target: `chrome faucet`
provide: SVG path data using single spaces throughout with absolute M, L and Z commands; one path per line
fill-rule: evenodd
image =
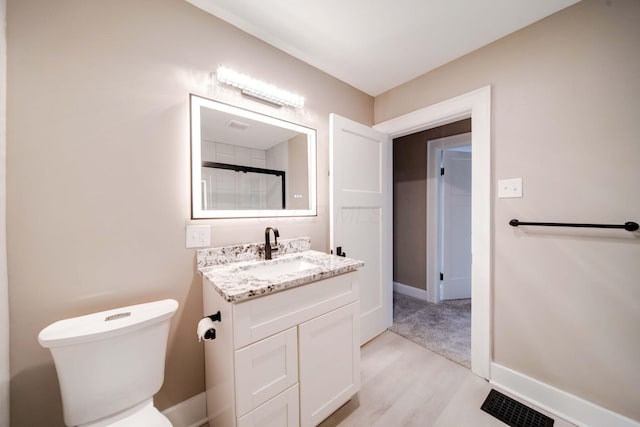
M 277 241 L 279 234 L 278 229 L 273 227 L 267 227 L 265 230 L 265 260 L 272 260 L 272 251 L 278 251 Z M 274 242 L 274 246 L 271 246 L 270 239 L 270 231 L 273 231 L 275 241 Z

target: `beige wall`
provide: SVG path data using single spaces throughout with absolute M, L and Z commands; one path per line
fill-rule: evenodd
M 0 77 L 0 114 L 0 427 L 9 427 L 9 388 L 10 383 L 9 348 L 9 316 L 6 253 L 6 33 L 5 29 L 6 17 L 6 0 L 0 0 Z
M 189 139 L 189 92 L 221 100 L 318 129 L 318 217 L 295 219 L 231 220 L 196 221 L 211 225 L 213 246 L 263 240 L 265 225 L 278 226 L 282 238 L 310 235 L 314 249 L 328 250 L 328 116 L 331 111 L 371 125 L 374 99 L 222 22 L 182 0 L 131 0 L 90 1 L 8 0 L 8 122 L 7 201 L 9 282 L 10 290 L 12 427 L 63 425 L 56 375 L 50 353 L 37 344 L 37 333 L 54 320 L 118 306 L 165 298 L 176 298 L 181 306 L 172 323 L 164 385 L 155 402 L 163 409 L 204 391 L 203 346 L 195 340 L 195 326 L 202 314 L 201 282 L 195 268 L 195 249 L 185 249 L 185 225 L 190 222 Z M 209 73 L 222 64 L 305 96 L 306 102 L 303 112 L 280 109 L 240 97 L 235 90 L 208 87 Z
M 493 179 L 523 176 L 525 198 L 493 200 L 494 276 L 494 361 L 636 419 L 640 419 L 636 396 L 640 394 L 640 372 L 637 368 L 640 286 L 640 237 L 621 231 L 536 230 L 526 234 L 505 225 L 509 218 L 601 222 L 639 221 L 640 141 L 637 125 L 640 111 L 640 2 L 633 0 L 587 0 L 376 98 L 375 107 L 368 96 L 268 46 L 180 0 L 85 2 L 66 0 L 8 0 L 7 214 L 11 339 L 12 426 L 63 425 L 56 377 L 50 354 L 36 343 L 37 332 L 52 321 L 101 309 L 168 297 L 177 299 L 182 306 L 173 321 L 164 387 L 155 401 L 163 409 L 204 391 L 202 349 L 194 338 L 194 325 L 202 314 L 200 282 L 194 267 L 194 250 L 184 249 L 184 227 L 189 221 L 189 185 L 188 92 L 218 99 L 318 129 L 318 218 L 201 221 L 212 225 L 213 245 L 260 240 L 266 225 L 278 225 L 282 237 L 311 236 L 314 249 L 328 250 L 328 113 L 334 112 L 364 123 L 379 122 L 489 84 L 493 86 Z M 280 110 L 239 97 L 233 90 L 208 87 L 208 74 L 221 63 L 306 96 L 303 113 Z
M 468 132 L 471 132 L 471 119 L 467 119 L 413 134 L 394 139 L 393 144 L 393 253 L 393 281 L 426 291 L 426 228 L 427 208 L 426 204 L 427 162 L 428 156 L 427 141 Z
M 504 178 L 523 177 L 524 198 L 516 199 L 493 199 L 493 359 L 498 363 L 639 421 L 640 370 L 637 363 L 640 352 L 640 234 L 622 230 L 514 229 L 506 224 L 513 217 L 523 220 L 618 223 L 640 220 L 640 126 L 640 3 L 636 0 L 586 0 L 375 98 L 375 122 L 380 122 L 486 85 L 492 84 L 492 182 Z

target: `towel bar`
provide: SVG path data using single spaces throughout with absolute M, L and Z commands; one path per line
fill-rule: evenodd
M 545 222 L 524 222 L 517 219 L 511 219 L 508 224 L 515 227 L 522 225 L 527 226 L 541 226 L 564 227 L 571 227 L 594 228 L 603 228 L 624 229 L 628 231 L 635 231 L 639 229 L 639 224 L 635 222 L 628 221 L 623 224 L 598 224 L 576 223 L 567 223 Z

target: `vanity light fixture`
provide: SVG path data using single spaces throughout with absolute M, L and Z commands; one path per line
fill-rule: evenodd
M 279 106 L 286 106 L 298 109 L 304 107 L 304 97 L 292 93 L 281 89 L 273 85 L 254 79 L 247 75 L 242 74 L 228 68 L 220 66 L 216 73 L 216 79 L 220 82 L 240 89 L 243 94 L 254 97 Z

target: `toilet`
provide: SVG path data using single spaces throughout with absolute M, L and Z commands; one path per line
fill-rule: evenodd
M 69 426 L 96 427 L 110 426 L 125 427 L 133 426 L 158 427 L 172 426 L 169 420 L 153 406 L 153 395 L 158 392 L 163 383 L 166 349 L 171 318 L 178 308 L 178 302 L 172 299 L 159 301 L 125 307 L 58 321 L 44 328 L 38 336 L 39 343 L 50 350 L 54 360 L 61 391 L 65 424 Z

